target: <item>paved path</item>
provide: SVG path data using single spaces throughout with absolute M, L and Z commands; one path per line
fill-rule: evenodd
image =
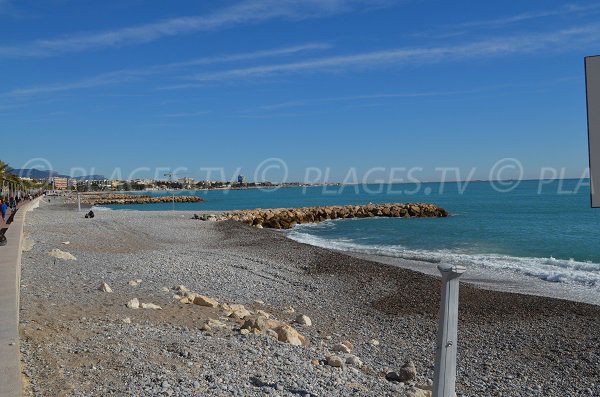
M 19 320 L 20 272 L 23 234 L 23 226 L 27 212 L 38 205 L 41 198 L 23 203 L 16 213 L 12 222 L 5 233 L 8 245 L 0 246 L 0 397 L 10 397 L 21 396 L 22 390 L 18 328 Z

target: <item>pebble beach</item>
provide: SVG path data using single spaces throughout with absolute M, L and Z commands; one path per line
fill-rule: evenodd
M 53 200 L 27 215 L 26 242 L 22 260 L 20 330 L 26 395 L 39 396 L 345 396 L 425 396 L 432 379 L 440 285 L 437 277 L 293 241 L 277 230 L 258 229 L 236 221 L 198 222 L 187 212 L 98 211 L 92 220 L 71 208 Z M 458 396 L 600 396 L 600 306 L 531 295 L 487 290 L 462 282 L 460 294 L 457 389 Z M 251 314 L 263 313 L 278 323 L 291 327 L 304 339 L 301 345 L 281 341 L 273 332 L 248 332 L 244 319 L 230 314 L 233 305 L 241 305 Z M 187 291 L 214 299 L 218 307 L 183 302 Z M 128 303 L 135 299 L 151 308 L 132 308 Z M 411 368 L 409 379 L 402 379 L 406 368 Z M 54 249 L 69 255 L 51 255 Z

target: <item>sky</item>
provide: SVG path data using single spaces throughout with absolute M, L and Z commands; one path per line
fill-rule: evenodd
M 0 158 L 15 168 L 47 168 L 71 175 L 99 174 L 114 178 L 163 178 L 166 172 L 198 179 L 233 180 L 239 172 L 251 180 L 333 182 L 471 179 L 562 177 L 582 177 L 588 165 L 584 56 L 600 54 L 600 3 L 592 1 L 571 2 L 487 1 L 437 2 L 422 0 L 289 0 L 221 1 L 59 0 L 0 0 Z

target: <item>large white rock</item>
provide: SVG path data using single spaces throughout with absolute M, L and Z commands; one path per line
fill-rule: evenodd
M 131 309 L 139 309 L 140 305 L 140 303 L 138 299 L 137 298 L 133 298 L 128 302 L 126 306 Z
M 26 236 L 23 240 L 22 247 L 22 251 L 24 252 L 28 252 L 32 250 L 34 245 L 35 245 L 35 241 L 28 236 Z
M 144 309 L 163 310 L 161 309 L 163 308 L 155 304 L 151 303 L 142 303 L 141 306 Z
M 71 254 L 67 252 L 65 252 L 59 249 L 52 249 L 48 254 L 49 256 L 65 260 L 76 260 L 76 257 Z
M 105 282 L 102 282 L 98 289 L 103 292 L 112 293 L 113 291 L 109 285 Z
M 248 310 L 246 309 L 244 305 L 238 304 L 230 304 L 229 307 L 231 311 L 230 317 L 232 317 L 236 319 L 243 319 L 248 316 L 250 316 L 253 314 Z

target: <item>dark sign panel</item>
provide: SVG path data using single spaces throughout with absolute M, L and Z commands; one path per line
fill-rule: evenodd
M 591 207 L 600 207 L 600 56 L 585 57 L 586 86 L 587 100 L 588 134 L 589 156 L 591 199 Z

